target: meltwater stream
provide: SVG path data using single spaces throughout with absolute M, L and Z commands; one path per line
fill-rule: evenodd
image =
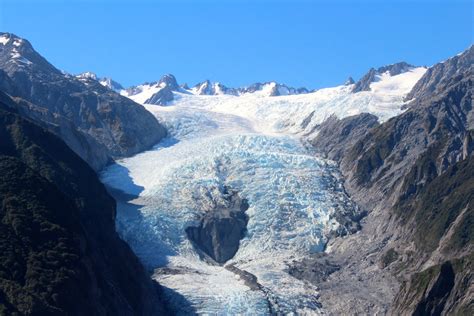
M 319 308 L 317 288 L 294 278 L 286 272 L 289 263 L 313 252 L 322 251 L 329 233 L 339 226 L 332 216 L 352 204 L 345 194 L 336 167 L 332 162 L 314 156 L 296 137 L 285 135 L 271 135 L 254 132 L 253 124 L 238 117 L 196 110 L 191 116 L 178 109 L 157 114 L 166 123 L 172 135 L 152 150 L 119 161 L 103 172 L 102 181 L 122 194 L 116 194 L 118 201 L 117 228 L 122 238 L 127 241 L 146 267 L 153 272 L 153 277 L 166 288 L 165 295 L 178 314 L 194 313 L 220 315 L 234 314 L 265 315 L 273 312 L 290 313 L 317 313 Z M 209 199 L 219 199 L 223 187 L 231 188 L 249 202 L 247 231 L 235 256 L 222 266 L 203 259 L 187 238 L 185 228 L 196 225 Z M 245 278 L 229 265 L 256 277 L 258 287 L 249 285 Z

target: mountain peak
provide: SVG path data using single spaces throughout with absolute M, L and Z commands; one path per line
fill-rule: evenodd
M 196 94 L 201 95 L 211 95 L 215 94 L 215 92 L 212 85 L 211 84 L 210 80 L 206 79 L 206 80 L 195 85 L 192 90 L 195 91 Z
M 400 62 L 384 66 L 378 68 L 377 71 L 380 74 L 387 72 L 391 75 L 389 76 L 394 76 L 408 71 L 413 68 L 415 68 L 416 67 L 403 61 L 401 62 Z
M 31 48 L 32 47 L 30 43 L 25 39 L 21 38 L 16 35 L 12 33 L 2 32 L 0 32 L 0 44 L 5 46 L 9 44 L 14 46 L 16 47 L 27 46 Z
M 110 78 L 106 77 L 99 79 L 99 83 L 108 88 L 117 92 L 118 92 L 124 89 L 122 85 L 119 83 L 115 81 Z
M 344 83 L 345 86 L 350 85 L 355 83 L 354 79 L 350 76 L 348 78 Z
M 12 33 L 0 32 L 0 65 L 2 69 L 8 72 L 14 72 L 22 68 L 23 69 L 34 67 L 35 68 L 41 68 L 44 70 L 57 74 L 61 74 L 61 72 L 44 59 L 40 54 L 36 52 L 30 42 Z
M 179 89 L 179 86 L 176 79 L 174 75 L 170 74 L 166 74 L 159 80 L 158 84 L 160 85 L 169 87 L 170 89 L 174 91 Z
M 356 82 L 352 91 L 354 93 L 365 91 L 370 91 L 370 85 L 377 80 L 377 76 L 380 76 L 387 73 L 391 76 L 395 76 L 406 72 L 416 67 L 403 61 L 396 63 L 380 67 L 378 69 L 372 68 L 358 81 Z
M 96 74 L 92 72 L 88 71 L 81 73 L 77 75 L 76 74 L 76 78 L 81 79 L 87 79 L 98 80 L 98 78 Z

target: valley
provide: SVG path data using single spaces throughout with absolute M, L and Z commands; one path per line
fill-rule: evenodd
M 125 87 L 110 78 L 101 78 L 90 71 L 74 75 L 56 68 L 40 55 L 27 40 L 10 33 L 0 33 L 0 159 L 2 168 L 0 222 L 0 314 L 29 315 L 47 314 L 150 315 L 271 315 L 292 314 L 471 315 L 474 309 L 473 254 L 474 149 L 473 74 L 474 46 L 430 67 L 417 67 L 404 62 L 369 69 L 357 82 L 350 78 L 339 86 L 312 90 L 292 87 L 272 80 L 235 88 L 207 80 L 190 87 L 169 74 L 154 82 Z
M 406 76 L 414 82 L 425 70 L 421 69 L 401 75 L 405 80 L 387 75 L 374 85 L 392 87 L 389 94 L 386 89 L 365 92 L 359 95 L 350 93 L 351 86 L 341 86 L 303 95 L 281 96 L 268 96 L 263 92 L 240 96 L 226 95 L 198 95 L 174 91 L 174 101 L 164 106 L 143 104 L 169 131 L 168 137 L 152 149 L 129 158 L 121 159 L 102 172 L 101 178 L 118 200 L 117 230 L 130 245 L 149 271 L 153 271 L 153 278 L 166 288 L 167 299 L 179 314 L 196 313 L 225 314 L 313 313 L 320 309 L 318 287 L 287 274 L 291 264 L 311 255 L 323 252 L 330 237 L 346 234 L 355 226 L 360 211 L 344 190 L 342 177 L 335 162 L 318 156 L 307 142 L 314 126 L 333 114 L 342 117 L 371 109 L 384 120 L 402 110 L 403 94 L 410 89 Z M 191 227 L 198 226 L 200 218 L 216 211 L 220 207 L 230 207 L 226 197 L 230 189 L 249 202 L 245 214 L 248 218 L 242 240 L 236 239 L 238 250 L 229 260 L 218 262 L 188 238 L 186 231 Z M 221 241 L 218 233 L 210 231 L 213 248 L 225 249 L 233 246 Z M 231 219 L 224 230 L 231 231 L 237 222 Z M 135 96 L 139 102 L 148 97 Z M 308 116 L 310 123 L 301 124 Z M 403 82 L 403 87 L 396 86 L 396 82 Z M 311 112 L 320 108 L 320 114 Z

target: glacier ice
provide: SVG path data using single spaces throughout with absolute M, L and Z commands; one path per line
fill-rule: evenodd
M 334 163 L 313 156 L 298 139 L 290 136 L 271 136 L 248 133 L 183 140 L 167 147 L 161 146 L 137 156 L 119 161 L 107 169 L 102 176 L 103 181 L 110 186 L 135 196 L 134 200 L 120 203 L 117 219 L 117 226 L 121 235 L 131 246 L 148 269 L 165 268 L 171 269 L 174 273 L 166 273 L 166 269 L 156 273 L 155 278 L 162 284 L 182 294 L 196 306 L 200 312 L 219 313 L 227 311 L 234 313 L 246 312 L 265 313 L 268 307 L 262 294 L 250 290 L 232 273 L 219 266 L 210 265 L 201 260 L 186 237 L 185 228 L 196 224 L 207 194 L 219 194 L 218 187 L 228 186 L 240 192 L 250 202 L 248 230 L 235 257 L 229 262 L 257 276 L 259 282 L 275 295 L 282 310 L 288 312 L 303 308 L 315 309 L 318 305 L 316 289 L 293 278 L 286 273 L 287 262 L 300 258 L 312 252 L 322 251 L 329 232 L 338 226 L 332 215 L 350 203 L 344 193 Z
M 118 196 L 117 228 L 123 239 L 127 241 L 155 279 L 166 288 L 165 294 L 183 315 L 190 312 L 183 307 L 182 296 L 186 299 L 198 313 L 223 315 L 232 314 L 265 315 L 272 309 L 282 313 L 315 314 L 320 313 L 317 288 L 294 278 L 286 272 L 289 263 L 315 252 L 323 251 L 329 234 L 339 226 L 333 215 L 353 205 L 344 191 L 338 169 L 334 162 L 317 157 L 304 145 L 301 136 L 332 114 L 342 117 L 365 112 L 376 114 L 383 120 L 400 113 L 404 95 L 424 71 L 420 68 L 406 74 L 392 77 L 382 77 L 372 85 L 374 90 L 351 94 L 347 86 L 325 89 L 310 94 L 276 97 L 268 97 L 252 94 L 237 97 L 228 95 L 210 96 L 187 95 L 177 92 L 171 106 L 144 105 L 167 126 L 170 136 L 152 149 L 130 158 L 120 160 L 106 169 L 101 176 L 103 183 L 122 192 Z M 252 290 L 241 277 L 223 267 L 202 259 L 186 236 L 185 227 L 195 226 L 210 199 L 219 199 L 224 186 L 232 188 L 249 201 L 247 232 L 235 256 L 227 263 L 256 276 L 261 290 Z M 304 127 L 300 124 L 312 111 L 316 111 L 309 125 Z

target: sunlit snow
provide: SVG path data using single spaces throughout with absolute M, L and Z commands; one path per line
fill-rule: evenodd
M 5 45 L 9 42 L 10 38 L 7 36 L 1 36 L 0 39 L 0 44 Z

